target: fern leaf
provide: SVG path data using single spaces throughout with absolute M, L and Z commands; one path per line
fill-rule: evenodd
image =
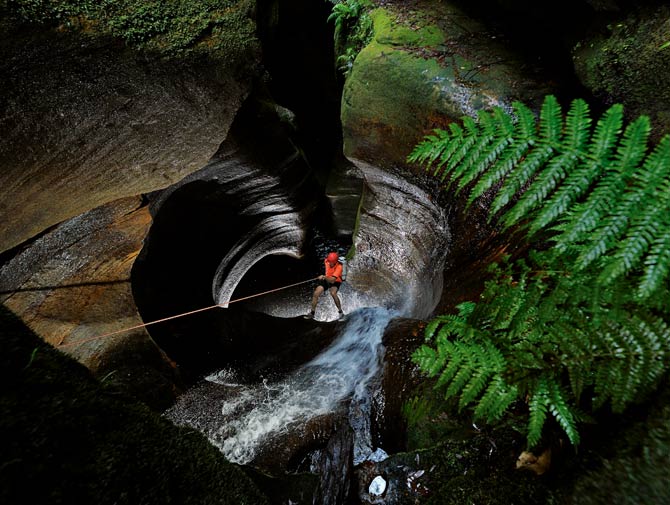
M 633 183 L 627 190 L 617 207 L 613 210 L 586 245 L 578 260 L 585 268 L 595 259 L 611 249 L 626 231 L 629 227 L 635 216 L 647 211 L 647 205 L 658 200 L 654 194 L 663 183 L 670 175 L 670 136 L 666 135 L 659 143 L 652 153 L 647 157 L 643 166 L 633 176 Z M 618 271 L 622 272 L 626 269 Z
M 499 376 L 494 376 L 486 390 L 477 405 L 474 412 L 475 418 L 480 419 L 484 419 L 490 422 L 500 419 L 510 406 L 518 397 L 518 387 L 514 386 L 510 386 Z
M 450 398 L 461 392 L 472 376 L 475 370 L 474 369 L 472 361 L 465 359 L 461 364 L 460 368 L 449 385 L 445 394 L 445 398 Z
M 452 167 L 452 178 L 458 181 L 458 190 L 464 186 L 463 177 L 472 177 L 470 174 L 471 170 L 476 169 L 476 163 L 482 153 L 488 152 L 488 145 L 495 139 L 496 133 L 492 116 L 480 110 L 479 117 L 479 126 L 475 141 L 472 145 L 459 161 L 457 166 Z
M 608 210 L 612 208 L 621 196 L 634 170 L 643 158 L 646 150 L 646 142 L 651 128 L 647 116 L 642 116 L 627 127 L 613 161 L 583 204 L 574 207 L 575 212 L 571 217 L 573 225 L 567 229 L 559 240 L 563 243 L 567 242 L 571 243 L 588 240 L 588 234 L 597 227 Z
M 580 439 L 576 424 L 576 418 L 572 410 L 565 399 L 564 393 L 558 384 L 553 381 L 549 383 L 549 408 L 552 414 L 568 437 L 571 443 L 576 447 L 579 443 Z
M 499 157 L 512 140 L 508 137 L 500 137 L 502 138 L 495 139 L 493 144 L 484 152 L 480 154 L 478 158 L 473 161 L 473 166 L 468 173 L 462 176 L 459 182 L 459 191 L 466 187 L 473 181 L 478 178 L 481 174 L 490 169 L 491 165 L 497 161 Z M 471 197 L 468 202 L 472 201 Z
M 555 150 L 550 146 L 545 144 L 538 146 L 530 152 L 526 158 L 509 174 L 491 206 L 491 210 L 493 214 L 497 213 L 513 199 L 527 183 L 539 168 L 550 159 Z
M 561 108 L 556 98 L 552 95 L 548 95 L 544 100 L 540 115 L 539 130 L 540 135 L 543 141 L 551 145 L 559 145 L 561 135 L 563 127 L 562 114 Z
M 487 385 L 492 375 L 501 373 L 504 369 L 505 365 L 505 360 L 500 351 L 489 342 L 487 342 L 480 346 L 476 346 L 473 350 L 472 356 L 476 370 L 462 391 L 459 402 L 459 408 L 461 409 L 473 402 L 477 398 Z
M 539 207 L 546 201 L 548 196 L 560 183 L 567 175 L 572 168 L 577 165 L 579 158 L 574 152 L 567 152 L 556 157 L 549 161 L 546 166 L 529 187 L 514 207 L 507 212 L 504 217 L 504 223 L 506 227 L 510 227 Z M 542 222 L 533 222 L 529 230 L 529 234 L 533 234 L 544 226 Z
M 664 184 L 657 188 L 656 198 L 648 198 L 652 204 L 639 207 L 637 214 L 633 215 L 632 219 L 625 236 L 617 245 L 600 274 L 599 281 L 605 285 L 609 285 L 620 276 L 638 267 L 656 237 L 660 237 L 664 231 L 662 227 L 663 217 L 667 215 L 667 207 L 670 203 L 670 176 Z
M 588 106 L 585 101 L 577 99 L 573 101 L 566 120 L 566 130 L 561 151 L 565 153 L 560 157 L 553 160 L 542 173 L 530 190 L 540 195 L 543 207 L 533 221 L 530 231 L 531 235 L 546 227 L 565 211 L 566 207 L 555 200 L 550 200 L 545 204 L 548 195 L 555 189 L 571 174 L 573 170 L 585 157 L 583 153 L 588 140 L 591 122 Z
M 442 367 L 446 361 L 446 358 L 439 356 L 437 350 L 425 345 L 421 345 L 413 354 L 413 360 L 430 376 L 435 375 L 431 371 Z
M 467 201 L 468 206 L 472 204 L 474 200 L 482 195 L 496 184 L 502 181 L 513 169 L 527 153 L 532 144 L 531 138 L 523 138 L 512 141 L 511 146 L 506 139 L 501 139 L 495 147 L 493 151 L 496 158 L 500 155 L 497 149 L 502 149 L 503 155 L 500 159 L 496 159 L 493 167 L 485 171 L 482 176 L 473 189 Z
M 663 283 L 667 283 L 668 275 L 670 271 L 670 218 L 670 208 L 667 208 L 663 216 L 664 220 L 661 226 L 662 234 L 652 243 L 651 248 L 644 261 L 644 271 L 638 289 L 638 296 L 643 299 L 648 297 L 656 291 Z
M 449 349 L 449 357 L 447 365 L 439 377 L 435 387 L 439 388 L 451 382 L 460 370 L 465 358 L 464 354 L 460 352 L 458 348 L 452 345 Z
M 447 187 L 450 187 L 454 179 L 453 174 L 453 170 L 458 167 L 462 160 L 467 154 L 477 140 L 478 130 L 477 125 L 472 118 L 466 116 L 462 118 L 464 128 L 462 136 L 454 137 L 453 141 L 449 146 L 442 154 L 439 165 L 441 167 L 442 173 L 440 179 L 443 183 L 448 176 L 449 180 Z
M 549 389 L 545 378 L 540 378 L 537 383 L 532 393 L 529 403 L 529 420 L 527 438 L 527 443 L 529 447 L 535 446 L 540 441 L 544 425 L 547 418 L 547 410 L 549 403 Z
M 490 168 L 511 141 L 514 131 L 514 125 L 510 116 L 499 107 L 495 107 L 490 116 L 486 115 L 487 119 L 482 121 L 484 123 L 482 139 L 486 141 L 483 149 L 473 149 L 472 156 L 468 162 L 462 161 L 463 171 L 454 175 L 460 179 L 458 187 L 460 191 L 478 177 L 482 173 Z
M 596 180 L 609 164 L 614 149 L 619 139 L 623 123 L 623 107 L 619 104 L 615 104 L 605 112 L 597 124 L 589 144 L 590 145 L 586 160 L 570 175 L 565 184 L 552 198 L 547 207 L 547 213 L 552 213 L 556 215 L 564 214 L 569 207 L 590 189 L 592 183 Z M 557 246 L 562 249 L 575 239 L 564 235 L 557 240 Z
M 516 118 L 515 136 L 518 138 L 530 138 L 535 136 L 537 128 L 536 120 L 533 111 L 521 102 L 516 101 L 512 103 L 514 114 Z

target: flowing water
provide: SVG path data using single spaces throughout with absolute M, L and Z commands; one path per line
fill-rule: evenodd
M 190 425 L 204 432 L 214 445 L 218 446 L 229 460 L 242 464 L 252 462 L 264 445 L 286 434 L 293 428 L 319 416 L 333 412 L 342 401 L 349 400 L 358 407 L 351 409 L 352 425 L 364 427 L 368 402 L 368 387 L 377 374 L 382 362 L 383 352 L 382 337 L 386 326 L 395 313 L 383 308 L 362 308 L 350 314 L 339 335 L 327 349 L 284 379 L 273 382 L 266 380 L 259 384 L 245 386 L 235 382 L 234 372 L 223 370 L 210 375 L 207 384 L 184 395 L 176 405 L 165 414 L 177 424 Z M 369 429 L 355 432 L 355 461 L 363 460 L 371 451 Z M 209 402 L 213 398 L 220 398 L 218 412 L 210 410 L 208 415 L 202 415 L 203 406 L 199 399 Z M 221 394 L 212 393 L 217 387 Z

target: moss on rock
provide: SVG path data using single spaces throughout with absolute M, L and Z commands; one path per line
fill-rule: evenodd
M 422 0 L 409 10 L 401 2 L 390 2 L 372 12 L 374 34 L 372 40 L 357 56 L 345 83 L 341 111 L 345 154 L 383 167 L 404 166 L 406 156 L 420 139 L 434 128 L 443 127 L 467 114 L 474 116 L 478 110 L 499 106 L 510 108 L 511 101 L 524 97 L 525 102 L 536 103 L 550 90 L 546 84 L 521 72 L 522 64 L 498 44 L 494 35 L 453 6 L 429 0 Z
M 578 77 L 604 104 L 622 103 L 629 118 L 633 118 L 643 114 L 649 115 L 656 127 L 654 131 L 662 133 L 670 130 L 670 7 L 665 6 L 640 10 L 608 25 L 605 33 L 600 33 L 578 43 L 573 52 L 573 59 Z
M 4 307 L 0 307 L 0 376 L 3 386 L 0 398 L 0 502 L 10 504 L 70 504 L 74 503 L 109 504 L 262 504 L 268 502 L 240 468 L 230 463 L 197 430 L 178 428 L 141 405 L 118 395 L 94 380 L 85 368 L 41 341 Z
M 60 31 L 82 31 L 90 35 L 110 35 L 122 39 L 132 47 L 156 52 L 168 57 L 202 54 L 219 59 L 229 65 L 241 63 L 247 53 L 258 51 L 258 42 L 255 35 L 255 23 L 251 16 L 255 3 L 251 0 L 156 1 L 132 0 L 105 0 L 98 2 L 91 0 L 9 0 L 7 14 L 18 22 L 58 26 Z

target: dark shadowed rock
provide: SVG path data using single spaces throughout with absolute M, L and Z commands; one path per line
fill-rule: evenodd
M 670 7 L 663 5 L 636 9 L 627 15 L 619 14 L 614 21 L 610 18 L 601 21 L 600 25 L 574 47 L 573 56 L 576 72 L 582 82 L 603 104 L 608 106 L 614 103 L 622 103 L 627 117 L 633 119 L 642 114 L 649 115 L 655 128 L 653 136 L 657 139 L 670 130 Z

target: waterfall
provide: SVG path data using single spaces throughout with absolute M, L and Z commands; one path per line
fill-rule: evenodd
M 235 383 L 229 371 L 220 371 L 209 376 L 208 380 L 223 389 L 235 390 L 233 395 L 222 400 L 216 414 L 201 416 L 199 398 L 209 402 L 210 394 L 206 400 L 197 388 L 186 394 L 166 414 L 173 422 L 192 426 L 204 432 L 215 446 L 220 448 L 229 460 L 242 464 L 252 462 L 262 446 L 278 438 L 315 417 L 333 412 L 343 401 L 350 400 L 352 404 L 366 405 L 369 383 L 375 378 L 382 363 L 383 353 L 382 336 L 388 323 L 395 313 L 384 308 L 363 308 L 350 314 L 339 335 L 327 349 L 283 380 L 273 382 L 265 380 L 260 384 L 245 386 Z M 370 443 L 369 424 L 361 423 L 360 418 L 351 420 L 353 426 L 367 426 L 367 430 L 355 432 L 355 459 L 362 460 L 372 450 Z M 350 409 L 359 413 L 366 409 Z

